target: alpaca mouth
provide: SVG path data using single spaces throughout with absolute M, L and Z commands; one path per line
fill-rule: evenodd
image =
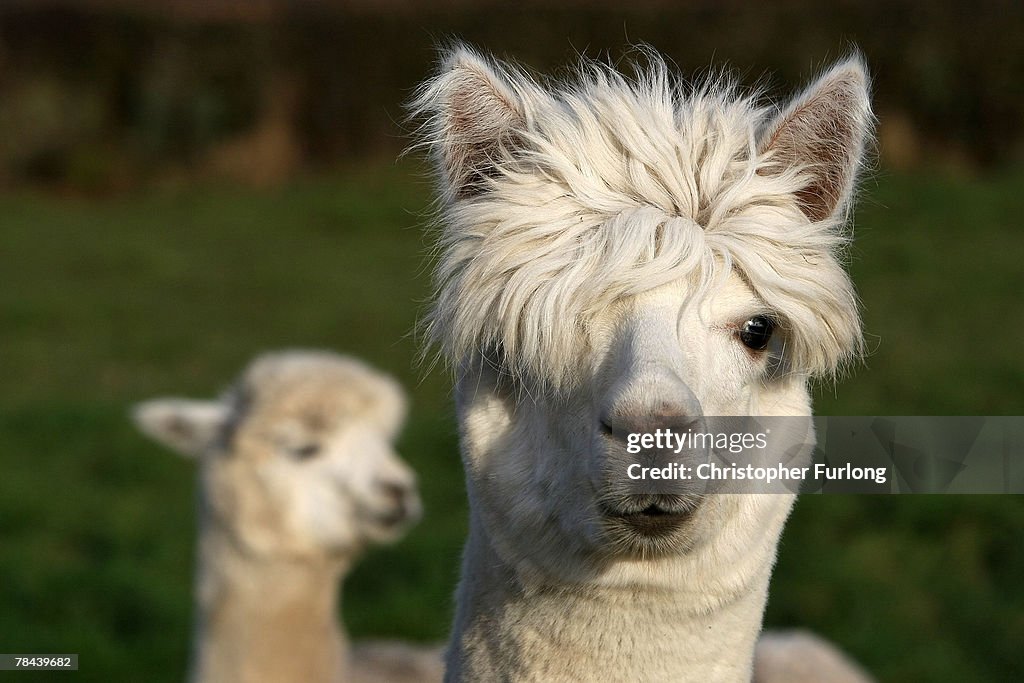
M 678 505 L 655 502 L 650 502 L 640 509 L 618 509 L 602 505 L 601 512 L 613 525 L 620 528 L 624 527 L 633 533 L 641 536 L 653 538 L 669 535 L 676 531 L 691 519 L 697 508 L 695 504 Z
M 652 505 L 639 512 L 612 515 L 613 518 L 619 520 L 640 535 L 649 536 L 662 536 L 674 532 L 692 516 L 692 511 L 680 512 L 672 512 L 664 510 L 654 505 Z
M 395 528 L 409 521 L 410 517 L 407 511 L 403 507 L 384 514 L 376 515 L 376 522 L 381 526 L 385 528 Z
M 396 533 L 417 521 L 419 517 L 419 501 L 411 500 L 399 502 L 383 511 L 367 511 L 364 517 L 368 522 L 380 532 L 389 534 Z

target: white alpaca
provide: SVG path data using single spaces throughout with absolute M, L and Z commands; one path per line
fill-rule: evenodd
M 330 353 L 293 351 L 264 355 L 251 364 L 236 385 L 218 400 L 155 399 L 136 406 L 134 418 L 141 431 L 170 448 L 199 459 L 199 546 L 196 587 L 197 609 L 190 680 L 200 682 L 332 682 L 359 680 L 440 680 L 441 665 L 438 653 L 386 643 L 349 654 L 347 638 L 337 619 L 339 584 L 367 544 L 395 541 L 420 516 L 421 506 L 414 475 L 391 447 L 405 418 L 405 397 L 397 382 L 356 360 Z
M 471 514 L 446 675 L 448 680 L 749 681 L 778 538 L 793 502 L 793 495 L 690 495 L 685 488 L 637 493 L 622 484 L 627 455 L 622 437 L 661 417 L 683 427 L 721 415 L 810 416 L 809 377 L 832 374 L 861 348 L 856 293 L 838 258 L 846 239 L 843 228 L 871 122 L 866 73 L 858 56 L 838 63 L 780 112 L 764 109 L 722 81 L 694 89 L 680 84 L 656 55 L 634 82 L 601 65 L 588 64 L 575 83 L 545 87 L 521 72 L 458 48 L 423 88 L 414 106 L 426 120 L 423 139 L 439 166 L 444 214 L 429 335 L 457 371 L 456 401 Z

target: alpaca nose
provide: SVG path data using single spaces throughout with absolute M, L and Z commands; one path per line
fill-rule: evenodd
M 702 411 L 699 401 L 686 383 L 674 372 L 668 368 L 656 366 L 635 377 L 627 377 L 615 385 L 609 394 L 599 417 L 601 432 L 617 440 L 625 441 L 631 434 L 644 434 L 666 429 L 681 433 L 699 427 L 702 422 Z
M 612 387 L 599 413 L 599 431 L 604 444 L 601 454 L 602 495 L 613 515 L 628 509 L 630 514 L 644 513 L 644 519 L 659 517 L 659 523 L 679 523 L 691 505 L 687 502 L 686 510 L 676 510 L 671 502 L 703 493 L 703 486 L 692 480 L 671 475 L 702 464 L 708 453 L 688 439 L 691 433 L 705 432 L 705 417 L 699 402 L 686 383 L 672 369 L 651 363 L 642 368 L 642 372 L 626 375 Z M 658 477 L 636 477 L 645 470 L 658 469 Z
M 419 513 L 419 498 L 415 486 L 411 483 L 388 480 L 377 480 L 376 485 L 377 489 L 387 506 L 391 508 L 395 517 L 405 520 L 417 517 Z
M 381 481 L 376 483 L 379 490 L 384 498 L 391 504 L 397 507 L 404 505 L 405 499 L 411 494 L 408 485 L 387 481 Z
M 600 419 L 600 429 L 602 433 L 617 441 L 627 442 L 632 434 L 654 434 L 659 430 L 670 430 L 675 433 L 683 433 L 698 429 L 702 422 L 702 417 L 689 415 L 684 412 L 685 407 L 680 406 L 662 405 L 658 409 L 639 413 L 627 413 L 613 410 L 603 413 Z

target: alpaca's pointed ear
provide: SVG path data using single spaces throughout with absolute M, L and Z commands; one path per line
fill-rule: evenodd
M 451 197 L 468 197 L 483 191 L 487 178 L 494 175 L 496 162 L 518 143 L 518 136 L 524 125 L 530 92 L 538 90 L 523 76 L 491 62 L 466 48 L 459 47 L 447 55 L 437 76 L 425 84 L 420 94 L 412 104 L 413 113 L 426 119 L 425 130 L 426 144 L 432 148 Z
M 862 57 L 856 55 L 836 64 L 799 96 L 764 130 L 759 146 L 761 152 L 768 155 L 784 169 L 798 168 L 810 177 L 809 184 L 796 194 L 803 210 L 812 221 L 820 221 L 843 212 L 851 200 L 856 176 L 863 159 L 873 120 L 869 96 L 869 79 Z
M 204 401 L 170 398 L 149 400 L 136 405 L 132 408 L 132 419 L 141 432 L 161 444 L 183 455 L 191 457 L 199 456 L 209 447 L 214 444 L 227 424 L 229 411 L 224 403 L 217 401 Z

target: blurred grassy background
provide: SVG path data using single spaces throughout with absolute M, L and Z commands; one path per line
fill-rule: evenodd
M 399 447 L 420 474 L 427 508 L 426 520 L 399 546 L 374 552 L 345 586 L 344 615 L 353 633 L 433 640 L 445 637 L 465 522 L 465 504 L 447 377 L 438 371 L 424 377 L 411 363 L 418 345 L 409 333 L 427 289 L 424 240 L 417 224 L 429 200 L 412 161 L 297 181 L 273 192 L 208 187 L 108 201 L 54 200 L 27 193 L 0 198 L 4 227 L 4 286 L 0 293 L 0 463 L 0 643 L 6 651 L 80 651 L 83 680 L 180 680 L 186 660 L 193 553 L 193 466 L 137 436 L 125 417 L 129 402 L 159 394 L 213 396 L 256 352 L 284 346 L 323 346 L 355 353 L 396 374 L 412 390 L 412 418 Z M 768 613 L 768 624 L 806 626 L 834 637 L 887 681 L 1011 681 L 1021 672 L 1024 635 L 1024 501 L 1019 497 L 849 497 L 803 497 L 784 537 Z M 865 302 L 872 352 L 865 366 L 838 386 L 820 387 L 817 405 L 821 414 L 1020 414 L 1024 385 L 1014 324 L 1022 318 L 1020 257 L 1024 236 L 1017 228 L 1024 175 L 1009 172 L 971 181 L 935 175 L 881 173 L 871 180 L 858 216 L 853 272 Z
M 281 347 L 329 347 L 361 356 L 398 376 L 412 392 L 412 416 L 399 447 L 420 474 L 428 515 L 402 544 L 372 553 L 347 582 L 343 611 L 352 634 L 439 640 L 446 635 L 467 515 L 447 376 L 415 368 L 414 322 L 429 288 L 427 244 L 421 226 L 430 191 L 416 160 L 391 161 L 404 143 L 399 102 L 428 70 L 433 38 L 455 33 L 539 68 L 568 61 L 576 49 L 592 55 L 645 39 L 690 70 L 726 60 L 740 66 L 748 83 L 772 69 L 789 92 L 820 61 L 857 41 L 877 74 L 882 162 L 863 188 L 850 267 L 863 299 L 870 356 L 850 379 L 816 389 L 819 414 L 1021 414 L 1024 410 L 1024 364 L 1021 360 L 1024 151 L 1018 127 L 1021 6 L 997 2 L 983 8 L 884 3 L 779 3 L 776 9 L 694 1 L 674 7 L 643 0 L 626 16 L 605 3 L 571 3 L 524 13 L 452 2 L 422 14 L 397 1 L 393 16 L 367 2 L 308 14 L 282 2 L 169 1 L 161 14 L 146 2 L 84 1 L 0 9 L 0 388 L 0 652 L 80 652 L 79 681 L 182 680 L 190 634 L 194 466 L 137 436 L 125 416 L 131 402 L 161 394 L 213 396 L 258 352 Z M 885 681 L 1018 681 L 1024 668 L 1024 500 L 1020 497 L 807 497 L 801 499 L 783 539 L 767 615 L 768 625 L 809 627 L 838 641 Z

